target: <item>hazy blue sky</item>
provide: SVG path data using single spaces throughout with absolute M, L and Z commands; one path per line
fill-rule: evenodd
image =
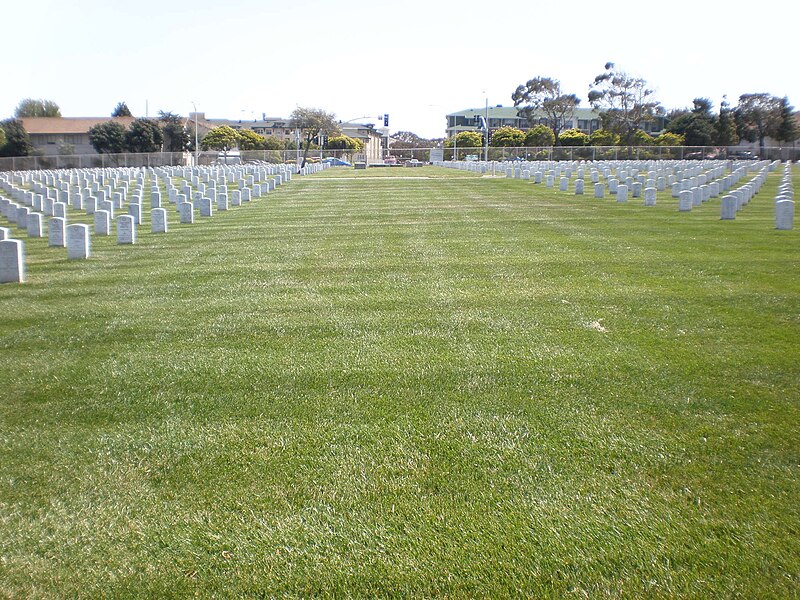
M 2 1 L 3 42 L 0 117 L 11 116 L 20 99 L 28 97 L 56 100 L 64 116 L 106 116 L 123 99 L 136 116 L 154 115 L 161 109 L 187 115 L 195 101 L 198 110 L 213 118 L 287 117 L 297 105 L 323 108 L 343 120 L 389 113 L 391 131 L 410 130 L 427 137 L 443 135 L 445 113 L 490 103 L 507 105 L 516 86 L 537 75 L 560 79 L 564 92 L 577 94 L 585 107 L 589 84 L 608 61 L 647 81 L 657 90 L 657 98 L 668 108 L 689 106 L 694 97 L 705 96 L 718 103 L 726 93 L 732 105 L 741 93 L 762 92 L 787 97 L 796 108 L 800 100 L 795 29 L 800 13 L 799 3 L 787 0 L 764 3 L 684 1 L 528 2 L 329 0 L 197 0 L 193 2 L 164 0 L 32 0 L 28 2 Z

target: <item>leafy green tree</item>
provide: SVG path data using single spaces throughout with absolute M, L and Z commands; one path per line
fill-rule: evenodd
M 361 152 L 364 147 L 364 143 L 360 140 L 344 135 L 340 135 L 338 136 L 333 136 L 328 139 L 327 148 L 335 150 L 343 150 Z
M 5 146 L 6 142 L 6 136 L 5 131 L 1 126 L 0 129 L 0 156 L 3 156 L 3 147 Z
M 800 132 L 798 128 L 797 122 L 794 117 L 794 112 L 793 107 L 789 104 L 788 97 L 781 98 L 780 121 L 775 133 L 775 140 L 781 142 L 792 142 L 800 137 Z
M 141 153 L 156 152 L 160 150 L 164 140 L 162 131 L 158 124 L 155 120 L 144 118 L 139 118 L 132 122 L 129 129 L 125 133 L 125 145 L 127 150 L 131 152 Z
M 108 121 L 95 125 L 88 130 L 88 135 L 90 143 L 97 153 L 116 154 L 126 151 L 126 140 L 125 142 L 126 128 L 121 124 L 114 121 Z
M 444 148 L 453 148 L 455 144 L 458 156 L 463 156 L 467 154 L 483 147 L 483 135 L 476 131 L 461 131 L 456 136 L 452 136 L 444 141 Z
M 715 123 L 716 118 L 712 111 L 711 101 L 705 98 L 696 98 L 693 102 L 693 107 L 692 111 L 682 110 L 672 112 L 665 131 L 683 136 L 687 146 L 710 146 L 716 144 L 718 131 Z
M 549 147 L 555 145 L 555 135 L 552 129 L 544 125 L 536 125 L 527 131 L 525 134 L 524 144 L 528 147 Z
M 720 105 L 720 111 L 715 123 L 717 132 L 716 139 L 718 145 L 725 146 L 733 146 L 739 143 L 739 137 L 736 130 L 736 124 L 733 112 L 725 97 Z
M 548 77 L 536 77 L 519 86 L 512 95 L 513 105 L 519 109 L 519 114 L 526 118 L 529 126 L 533 126 L 542 120 L 552 131 L 555 139 L 557 139 L 565 123 L 572 118 L 580 100 L 575 94 L 563 94 L 559 81 Z
M 586 146 L 589 142 L 589 135 L 577 129 L 568 129 L 562 132 L 559 137 L 559 143 L 563 146 Z
M 340 130 L 334 114 L 328 113 L 320 109 L 298 107 L 291 113 L 289 124 L 290 128 L 299 129 L 302 133 L 304 140 L 304 149 L 301 168 L 305 166 L 307 159 L 308 152 L 313 141 L 319 138 L 320 133 L 325 133 L 329 137 L 339 134 Z
M 596 130 L 589 135 L 589 144 L 593 146 L 616 146 L 620 144 L 620 136 L 616 133 L 607 129 L 602 128 Z
M 118 103 L 115 108 L 111 115 L 113 117 L 131 117 L 133 116 L 130 110 L 124 101 Z
M 164 140 L 164 149 L 168 152 L 182 152 L 190 148 L 193 142 L 184 123 L 185 118 L 171 112 L 160 110 L 158 119 L 161 124 Z
M 227 153 L 236 146 L 239 140 L 239 133 L 229 126 L 225 125 L 214 128 L 205 135 L 200 142 L 201 146 L 204 150 L 210 149 L 222 151 L 226 157 Z
M 640 129 L 636 129 L 632 134 L 630 138 L 630 142 L 632 146 L 649 146 L 654 145 L 655 139 L 646 132 Z
M 268 135 L 263 137 L 263 145 L 264 149 L 271 150 L 282 150 L 286 149 L 286 142 L 282 139 L 276 136 L 272 135 Z
M 658 136 L 654 139 L 654 143 L 659 146 L 670 147 L 679 146 L 683 146 L 685 142 L 685 139 L 683 135 L 681 135 L 669 132 L 664 132 Z
M 644 123 L 651 121 L 662 111 L 660 104 L 653 99 L 654 90 L 650 89 L 644 79 L 634 77 L 616 68 L 614 64 L 610 62 L 605 64 L 605 72 L 596 77 L 590 87 L 589 102 L 595 109 L 600 110 L 604 128 L 620 135 L 622 143 L 630 143 L 632 134 Z
M 782 114 L 783 104 L 782 99 L 765 93 L 742 94 L 739 99 L 739 103 L 734 112 L 737 125 L 737 132 L 740 137 L 751 142 L 757 141 L 763 153 L 766 137 L 776 137 L 782 121 Z
M 44 117 L 61 117 L 60 108 L 55 102 L 50 100 L 25 98 L 19 103 L 15 110 L 15 118 Z
M 0 150 L 3 156 L 30 156 L 33 152 L 33 148 L 29 136 L 20 120 L 11 118 L 0 122 L 0 128 L 4 130 L 5 143 Z
M 525 145 L 525 132 L 519 129 L 509 126 L 505 126 L 499 128 L 492 133 L 490 145 L 494 147 L 521 147 Z M 479 148 L 482 144 L 478 144 Z
M 238 147 L 242 150 L 260 150 L 265 148 L 264 143 L 264 137 L 249 129 L 243 129 L 238 131 L 239 137 Z

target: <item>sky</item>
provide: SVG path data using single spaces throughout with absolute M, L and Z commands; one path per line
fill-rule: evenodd
M 2 0 L 3 52 L 0 56 L 0 118 L 10 117 L 22 98 L 55 100 L 65 117 L 109 116 L 118 102 L 125 101 L 135 116 L 156 116 L 160 109 L 187 116 L 195 107 L 209 118 L 245 119 L 287 116 L 298 106 L 324 109 L 339 119 L 378 123 L 378 116 L 389 113 L 390 132 L 411 131 L 423 137 L 443 137 L 446 113 L 489 105 L 512 106 L 511 96 L 517 86 L 538 75 L 560 80 L 563 93 L 575 93 L 585 108 L 590 84 L 609 61 L 633 76 L 644 78 L 667 109 L 689 107 L 695 97 L 707 97 L 717 106 L 725 95 L 733 106 L 741 94 L 763 92 L 787 98 L 798 109 L 800 86 L 794 30 L 800 16 L 800 2 L 780 0 L 767 4 L 673 0 L 659 3 L 632 1 L 511 2 L 410 0 L 281 0 L 128 0 L 37 0 L 26 2 Z

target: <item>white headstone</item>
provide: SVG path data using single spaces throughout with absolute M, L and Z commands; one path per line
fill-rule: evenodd
M 183 202 L 178 205 L 178 209 L 180 217 L 180 223 L 185 224 L 192 224 L 194 221 L 194 205 L 190 202 Z
M 202 197 L 199 202 L 199 213 L 201 217 L 213 217 L 212 201 L 210 197 Z
M 95 235 L 110 235 L 111 223 L 111 218 L 109 213 L 103 210 L 99 210 L 94 213 L 94 231 Z
M 113 202 L 107 200 L 99 203 L 98 210 L 102 210 L 108 213 L 111 219 L 114 220 L 114 206 Z
M 578 195 L 583 195 L 584 193 L 584 179 L 577 179 L 575 183 L 575 194 Z
M 602 183 L 599 182 L 594 184 L 594 197 L 597 198 L 604 198 L 605 187 L 606 186 Z
M 165 233 L 168 231 L 167 210 L 163 208 L 154 208 L 151 212 L 151 231 L 154 233 Z
M 48 242 L 50 247 L 64 247 L 66 244 L 66 219 L 59 217 L 54 217 L 48 220 Z
M 43 237 L 43 217 L 42 213 L 32 212 L 28 214 L 27 223 L 27 233 L 29 237 L 38 238 Z
M 618 184 L 616 193 L 617 197 L 617 203 L 623 203 L 627 202 L 628 192 L 628 186 L 623 184 Z
M 721 220 L 735 220 L 737 209 L 737 198 L 732 195 L 726 195 L 722 197 L 721 204 Z
M 141 204 L 136 203 L 128 204 L 128 214 L 133 217 L 135 225 L 141 224 L 142 220 L 142 208 Z
M 16 209 L 16 223 L 18 228 L 22 229 L 27 230 L 28 216 L 31 210 L 26 206 L 21 206 Z
M 679 211 L 684 212 L 691 211 L 693 204 L 693 194 L 691 190 L 682 190 L 679 195 Z
M 75 224 L 67 226 L 66 230 L 67 248 L 68 259 L 87 259 L 90 255 L 90 242 L 89 229 L 88 225 L 82 224 Z
M 0 227 L 0 241 L 8 239 L 10 239 L 11 235 L 10 233 L 10 229 L 6 227 Z
M 644 206 L 656 206 L 656 201 L 657 189 L 653 187 L 648 187 L 643 191 L 645 192 L 644 201 Z
M 776 229 L 781 230 L 791 230 L 793 227 L 794 205 L 794 201 L 788 198 L 780 198 L 775 203 L 775 209 Z
M 21 240 L 5 239 L 0 242 L 0 283 L 4 283 L 15 282 L 19 283 L 24 282 L 25 278 L 24 249 L 24 245 Z
M 135 244 L 135 218 L 131 215 L 121 215 L 116 219 L 117 229 L 117 244 Z

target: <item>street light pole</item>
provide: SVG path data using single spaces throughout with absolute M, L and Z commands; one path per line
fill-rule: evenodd
M 198 134 L 198 116 L 197 109 L 196 105 L 194 101 L 191 101 L 194 109 L 195 133 L 195 167 L 199 167 L 199 157 Z
M 485 111 L 485 147 L 484 160 L 488 163 L 488 152 L 489 132 L 488 109 L 488 94 L 486 98 Z

